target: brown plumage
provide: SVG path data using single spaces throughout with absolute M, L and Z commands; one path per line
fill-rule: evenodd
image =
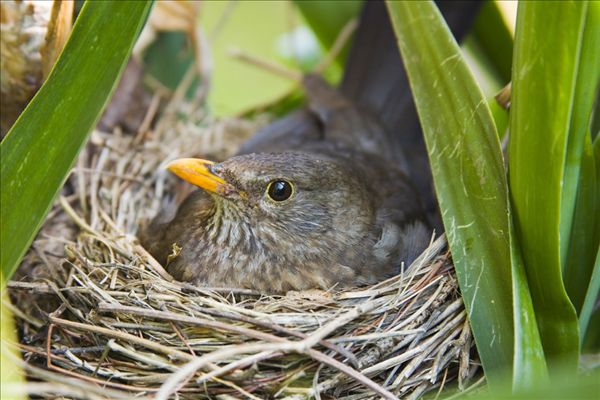
M 307 76 L 304 83 L 311 107 L 320 117 L 325 136 L 305 137 L 295 143 L 262 142 L 259 147 L 263 152 L 240 155 L 217 164 L 192 159 L 176 161 L 169 167 L 173 172 L 205 189 L 191 194 L 181 206 L 173 220 L 161 226 L 155 224 L 142 240 L 148 249 L 178 279 L 205 286 L 243 287 L 279 292 L 292 289 L 329 288 L 335 285 L 346 286 L 373 283 L 397 272 L 402 260 L 410 261 L 423 249 L 430 236 L 416 191 L 398 166 L 398 154 L 391 154 L 386 147 L 383 128 L 358 110 L 338 92 L 317 76 Z M 179 255 L 168 260 L 174 242 L 181 248 Z M 282 196 L 277 197 L 272 186 L 281 182 L 283 186 Z M 371 131 L 371 136 L 364 135 L 365 130 Z
M 244 146 L 240 155 L 216 164 L 204 160 L 188 159 L 174 161 L 169 167 L 174 173 L 204 189 L 191 194 L 180 207 L 172 220 L 163 222 L 157 219 L 140 236 L 143 244 L 176 278 L 202 286 L 252 288 L 266 292 L 352 286 L 376 282 L 398 272 L 402 262 L 411 262 L 427 244 L 432 231 L 418 192 L 408 176 L 428 176 L 427 171 L 412 171 L 407 160 L 419 155 L 404 156 L 398 130 L 401 126 L 390 126 L 375 107 L 369 107 L 369 95 L 361 99 L 360 91 L 347 84 L 339 92 L 318 76 L 307 76 L 303 82 L 308 101 L 307 109 L 299 110 L 265 128 Z M 368 2 L 357 37 L 357 44 L 374 30 L 386 31 L 381 51 L 394 51 L 399 75 L 390 76 L 390 86 L 401 85 L 394 91 L 384 90 L 388 100 L 402 103 L 409 96 L 391 29 L 383 4 Z M 366 72 L 355 65 L 359 62 L 366 63 L 371 75 L 381 68 L 374 62 L 360 61 L 362 55 L 354 48 L 347 69 L 358 78 Z M 474 13 L 472 5 L 457 3 L 468 11 L 456 24 L 468 24 Z M 429 200 L 432 195 L 421 190 Z M 356 93 L 344 95 L 343 90 Z M 174 243 L 179 250 L 173 253 Z M 345 82 L 353 81 L 346 75 Z

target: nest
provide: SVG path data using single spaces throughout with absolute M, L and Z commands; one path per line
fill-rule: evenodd
M 21 277 L 9 282 L 21 338 L 20 346 L 29 380 L 20 390 L 42 398 L 64 397 L 97 399 L 146 398 L 342 398 L 346 399 L 416 397 L 456 381 L 461 389 L 480 371 L 469 326 L 444 237 L 438 237 L 418 259 L 400 275 L 373 286 L 344 291 L 305 291 L 273 296 L 248 290 L 200 288 L 174 280 L 141 246 L 134 235 L 141 222 L 155 215 L 174 193 L 181 193 L 180 183 L 164 171 L 164 164 L 173 158 L 200 154 L 220 158 L 228 156 L 261 123 L 254 120 L 211 121 L 199 111 L 181 110 L 169 112 L 169 107 L 154 130 L 141 129 L 137 135 L 94 132 L 21 268 Z

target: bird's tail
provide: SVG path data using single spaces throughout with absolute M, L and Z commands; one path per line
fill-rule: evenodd
M 402 63 L 396 39 L 384 1 L 365 1 L 358 30 L 355 35 L 346 65 L 344 77 L 340 89 L 347 99 L 369 114 L 382 124 L 386 135 L 385 141 L 392 150 L 404 153 L 404 161 L 407 165 L 406 171 L 418 189 L 429 213 L 437 209 L 427 154 L 417 115 L 405 70 Z M 479 1 L 440 1 L 436 3 L 458 42 L 470 31 L 481 4 Z

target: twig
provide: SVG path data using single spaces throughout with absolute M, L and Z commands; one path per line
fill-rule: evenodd
M 127 333 L 89 324 L 85 324 L 50 316 L 50 320 L 53 324 L 71 327 L 88 332 L 92 332 L 120 339 L 126 342 L 134 343 L 177 359 L 188 361 L 192 360 L 193 356 L 181 351 L 167 347 L 158 343 L 145 339 Z
M 153 310 L 127 306 L 105 303 L 100 303 L 97 308 L 101 312 L 105 312 L 128 313 L 141 316 L 171 321 L 186 323 L 240 334 L 247 337 L 267 341 L 273 341 L 282 343 L 288 340 L 266 333 L 238 326 L 215 321 L 182 315 L 164 311 Z
M 298 71 L 285 67 L 281 65 L 243 51 L 239 49 L 232 49 L 227 53 L 232 57 L 248 64 L 262 69 L 284 78 L 299 82 L 302 80 L 302 73 Z
M 188 342 L 174 322 L 171 321 L 169 322 L 173 330 L 184 344 L 190 353 L 191 355 L 195 357 L 196 355 L 194 351 Z
M 158 110 L 162 96 L 158 91 L 153 96 L 141 124 L 138 128 L 137 133 L 133 142 L 134 145 L 139 145 L 142 141 L 150 128 L 150 126 Z
M 375 333 L 355 336 L 351 336 L 334 338 L 329 339 L 330 342 L 335 343 L 353 342 L 366 341 L 378 340 L 384 338 L 412 335 L 418 333 L 424 333 L 425 331 L 422 327 L 417 329 L 409 329 L 401 331 L 395 331 Z
M 134 251 L 140 254 L 144 257 L 144 261 L 148 263 L 153 269 L 156 272 L 164 279 L 169 282 L 175 281 L 174 279 L 151 254 L 147 252 L 145 248 L 144 248 L 139 244 L 134 245 Z
M 95 174 L 105 176 L 122 179 L 124 180 L 128 180 L 140 183 L 144 183 L 143 179 L 139 177 L 130 175 L 122 175 L 105 171 L 93 169 L 80 167 L 76 167 L 72 170 L 75 172 L 79 172 L 89 174 Z
M 201 308 L 202 312 L 210 315 L 217 316 L 248 323 L 265 328 L 291 336 L 294 336 L 303 339 L 307 338 L 308 335 L 289 329 L 285 328 L 280 325 L 258 320 L 254 318 L 248 317 L 206 308 Z M 354 367 L 358 367 L 358 360 L 354 354 L 340 346 L 335 345 L 332 340 L 320 340 L 318 343 L 327 348 L 334 351 L 348 359 Z
M 314 332 L 305 339 L 301 341 L 307 350 L 308 349 L 314 347 L 317 343 L 326 337 L 331 333 L 340 327 L 345 325 L 362 315 L 374 309 L 378 304 L 374 301 L 368 301 L 355 307 L 346 313 L 336 318 Z
M 367 368 L 361 371 L 365 374 L 370 374 L 375 373 L 388 368 L 393 365 L 397 365 L 406 360 L 419 353 L 424 348 L 430 345 L 430 343 L 436 340 L 446 332 L 444 331 L 440 331 L 435 335 L 430 338 L 426 341 L 419 345 L 397 356 L 393 357 Z M 465 313 L 464 311 L 452 319 L 450 327 L 451 328 L 462 321 L 465 317 Z
M 29 382 L 23 386 L 15 385 L 15 389 L 23 388 L 25 393 L 31 394 L 36 393 L 41 395 L 45 393 L 54 393 L 54 386 L 59 383 L 65 387 L 71 389 L 73 394 L 77 393 L 89 395 L 91 392 L 104 399 L 109 398 L 117 400 L 122 399 L 131 399 L 131 393 L 127 392 L 125 393 L 105 387 L 110 386 L 111 382 L 106 382 L 101 380 L 97 380 L 100 385 L 94 383 L 90 383 L 85 379 L 78 379 L 68 378 L 61 374 L 54 373 L 50 371 L 39 368 L 27 363 L 22 362 L 21 360 L 15 359 L 13 362 L 20 364 L 29 372 L 33 372 L 37 376 L 51 383 L 50 387 L 40 386 L 31 386 L 34 382 Z M 144 400 L 150 398 L 140 394 L 134 398 Z M 130 386 L 124 385 L 129 390 Z M 132 390 L 136 390 L 134 386 Z M 148 391 L 152 391 L 151 387 Z
M 335 368 L 353 378 L 387 399 L 397 399 L 394 395 L 357 371 L 339 362 L 334 359 L 314 350 L 308 350 L 302 342 L 273 343 L 257 344 L 247 344 L 235 346 L 215 351 L 193 360 L 183 366 L 166 380 L 156 395 L 155 400 L 166 400 L 175 390 L 181 381 L 185 379 L 209 363 L 215 362 L 233 357 L 237 355 L 249 353 L 265 353 L 279 351 L 287 353 L 288 352 L 306 353 L 316 360 L 322 362 Z
M 323 72 L 333 61 L 338 55 L 344 47 L 353 33 L 357 29 L 358 25 L 358 21 L 355 17 L 347 22 L 339 33 L 329 51 L 323 59 L 319 63 L 314 69 L 313 72 L 319 74 Z

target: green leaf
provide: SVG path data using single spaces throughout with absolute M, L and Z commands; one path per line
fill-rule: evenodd
M 517 393 L 524 391 L 548 382 L 548 374 L 544 352 L 538 327 L 535 321 L 535 314 L 522 257 L 519 246 L 515 243 L 516 237 L 513 224 L 511 224 L 511 258 L 513 281 L 513 304 L 515 331 L 515 341 L 513 367 L 513 390 Z
M 600 380 L 600 370 L 596 370 L 586 374 L 581 374 L 573 377 L 571 371 L 561 371 L 553 381 L 549 383 L 539 384 L 528 389 L 517 393 L 512 392 L 510 384 L 506 383 L 502 386 L 501 390 L 496 392 L 491 392 L 484 389 L 478 392 L 460 396 L 462 398 L 472 400 L 543 400 L 588 400 L 597 400 L 598 396 L 598 383 Z
M 594 234 L 596 241 L 596 256 L 592 272 L 583 305 L 580 314 L 579 323 L 582 347 L 596 352 L 600 351 L 600 308 L 595 307 L 600 295 L 600 245 L 598 239 L 600 236 L 600 220 L 594 217 L 596 224 Z M 600 207 L 600 139 L 597 135 L 592 148 L 592 162 L 595 168 L 595 175 L 593 181 L 595 185 L 595 198 L 594 198 L 596 210 L 594 215 L 598 215 L 598 210 Z M 588 151 L 588 141 L 586 141 L 585 156 Z M 585 163 L 582 170 L 587 171 Z
M 474 33 L 470 33 L 464 40 L 462 46 L 463 54 L 471 70 L 476 78 L 478 84 L 488 101 L 488 104 L 496 127 L 501 139 L 506 134 L 508 123 L 508 114 L 507 110 L 500 106 L 495 99 L 495 96 L 506 84 L 497 71 L 491 60 L 486 53 Z M 477 19 L 481 18 L 480 15 Z
M 589 218 L 590 215 L 598 215 L 597 206 L 600 202 L 595 193 L 595 170 L 589 129 L 593 106 L 600 80 L 600 2 L 590 2 L 588 9 L 582 41 L 568 140 L 562 194 L 560 229 L 561 239 L 561 253 L 563 264 L 563 273 L 566 290 L 576 310 L 580 311 L 582 306 L 594 263 L 598 238 L 594 233 L 599 222 L 598 218 Z
M 478 45 L 494 67 L 496 73 L 502 81 L 502 86 L 506 85 L 511 79 L 511 66 L 513 50 L 513 39 L 500 10 L 499 5 L 497 1 L 488 0 L 483 3 L 481 10 L 474 24 L 472 36 Z
M 589 285 L 586 292 L 587 293 L 585 299 L 580 316 L 579 326 L 582 337 L 582 342 L 587 331 L 594 307 L 598 299 L 600 292 L 600 248 L 597 249 L 595 262 L 592 275 L 589 281 Z
M 511 79 L 511 66 L 513 47 L 513 40 L 512 35 L 501 12 L 497 1 L 487 0 L 483 4 L 479 13 L 474 22 L 473 28 L 463 42 L 462 47 L 463 53 L 484 94 L 488 99 L 495 96 Z M 505 135 L 508 125 L 508 112 L 492 98 L 488 103 L 498 132 L 501 138 Z
M 583 345 L 583 351 L 591 354 L 592 357 L 597 357 L 597 355 L 600 351 L 600 308 L 593 311 L 588 324 L 588 328 L 585 334 Z
M 592 141 L 594 141 L 595 142 L 600 132 L 600 96 L 596 99 L 595 106 L 593 112 L 591 124 L 591 131 Z
M 578 331 L 576 313 L 565 292 L 561 274 L 560 229 L 561 193 L 568 134 L 575 87 L 575 80 L 586 7 L 586 2 L 565 2 L 519 2 L 514 50 L 509 155 L 509 176 L 516 231 L 523 257 L 545 353 L 551 368 L 564 361 L 574 372 L 578 361 Z
M 125 1 L 95 1 L 85 3 L 62 53 L 47 80 L 0 145 L 1 163 L 1 256 L 1 269 L 5 277 L 10 277 L 37 232 L 55 197 L 67 176 L 70 168 L 115 87 L 135 41 L 151 8 L 152 2 Z
M 511 261 L 509 242 L 509 216 L 507 186 L 499 140 L 486 100 L 461 55 L 460 50 L 437 8 L 431 1 L 407 2 L 388 1 L 388 6 L 415 100 L 425 137 L 439 202 L 462 293 L 481 360 L 489 383 L 494 388 L 512 368 L 514 347 L 513 332 Z
M 0 398 L 4 399 L 23 400 L 27 397 L 23 394 L 12 393 L 15 387 L 25 385 L 25 376 L 20 362 L 20 352 L 18 347 L 17 330 L 14 325 L 14 320 L 11 311 L 9 307 L 10 301 L 3 277 L 0 273 L 0 370 L 2 373 L 2 383 L 0 386 Z
M 508 83 L 501 77 L 492 61 L 489 57 L 476 36 L 471 32 L 464 40 L 461 47 L 463 51 L 463 55 L 475 77 L 479 86 L 486 97 L 493 97 Z
M 182 31 L 164 31 L 157 33 L 157 37 L 149 46 L 144 55 L 144 63 L 145 71 L 161 82 L 164 85 L 172 90 L 176 90 L 183 77 L 194 61 L 194 51 L 187 33 Z M 193 92 L 198 85 L 198 81 L 191 85 L 190 91 Z
M 581 169 L 579 175 L 579 184 L 577 188 L 571 231 L 566 233 L 570 235 L 568 252 L 564 274 L 564 281 L 569 297 L 580 314 L 579 327 L 588 325 L 584 322 L 582 309 L 585 298 L 590 295 L 587 290 L 593 271 L 597 251 L 600 229 L 600 218 L 589 218 L 600 213 L 600 199 L 598 195 L 598 173 L 594 158 L 593 150 L 589 133 L 585 137 L 583 152 L 581 156 Z M 580 330 L 580 340 L 583 340 L 585 330 Z

